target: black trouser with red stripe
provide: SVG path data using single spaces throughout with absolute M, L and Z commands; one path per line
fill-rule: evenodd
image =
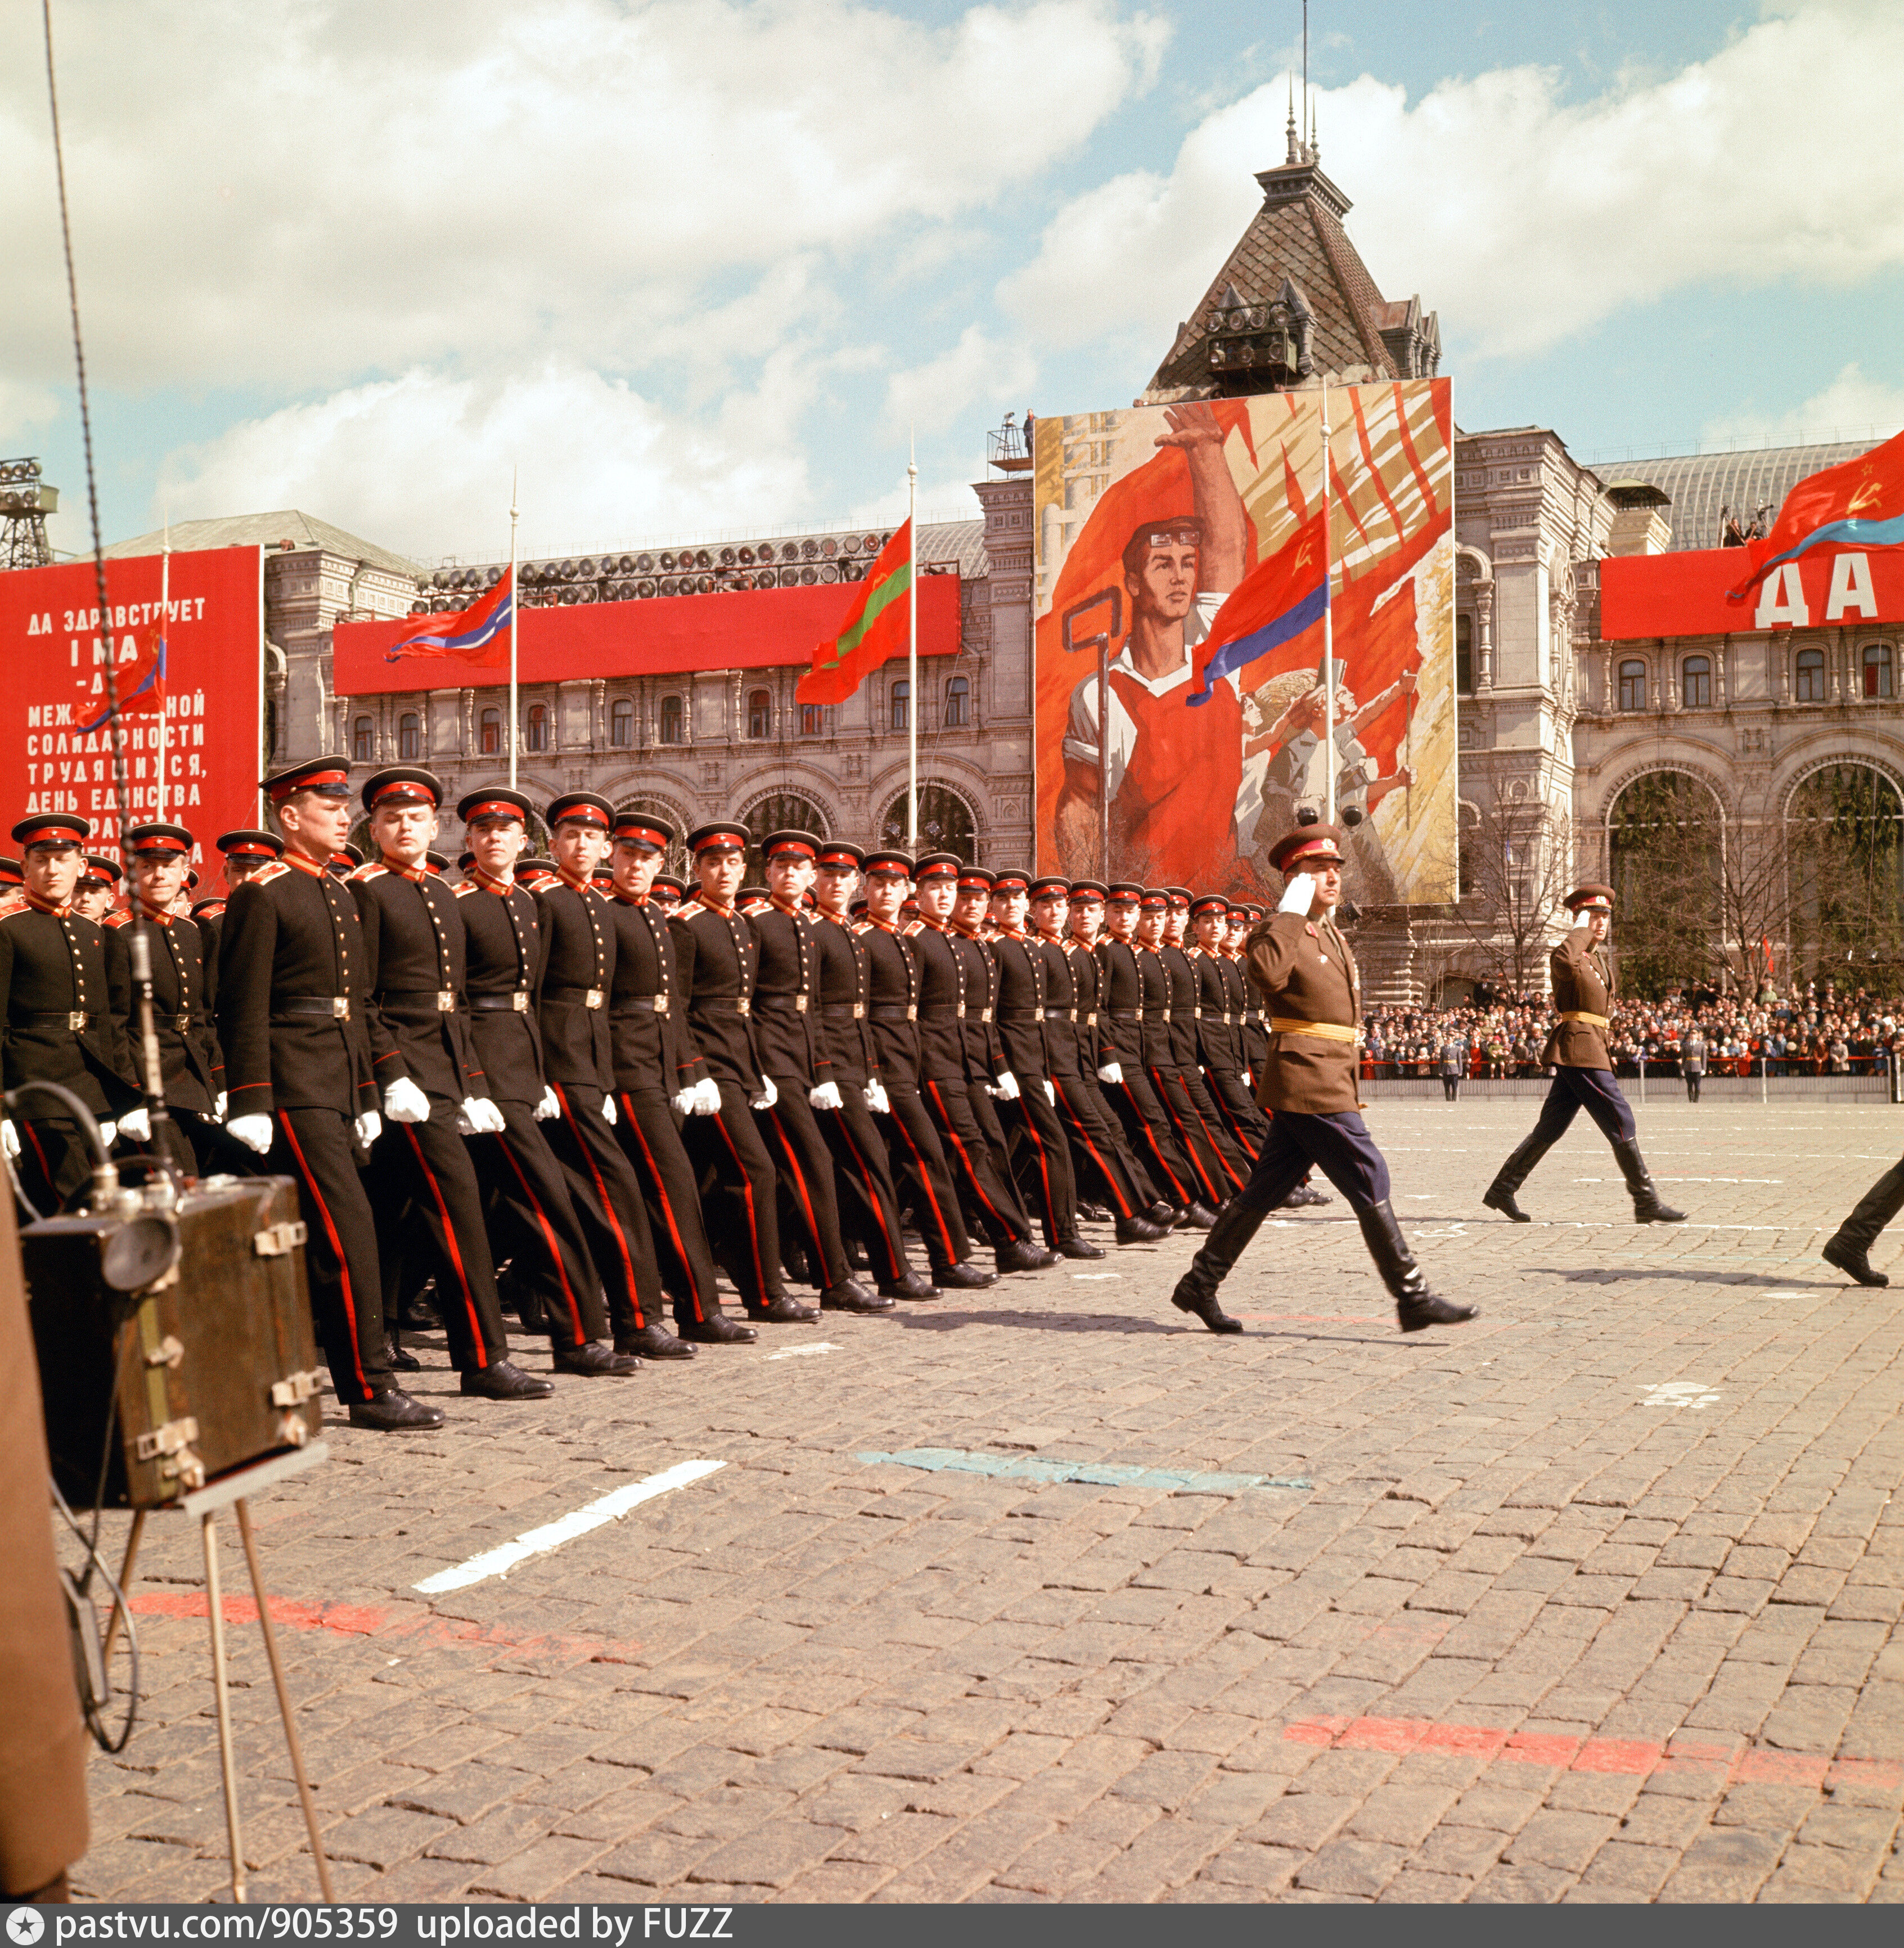
M 436 1283 L 436 1309 L 444 1324 L 453 1363 L 460 1371 L 485 1369 L 508 1355 L 480 1187 L 474 1160 L 455 1123 L 460 1105 L 432 1094 L 429 1119 L 414 1124 L 384 1118 L 382 1134 L 373 1149 L 367 1187 L 377 1226 L 380 1253 L 404 1260 L 414 1270 L 427 1264 Z
M 499 1102 L 506 1124 L 504 1132 L 472 1138 L 470 1146 L 486 1195 L 491 1200 L 500 1236 L 508 1245 L 512 1276 L 537 1303 L 554 1347 L 569 1349 L 606 1336 L 608 1329 L 601 1292 L 601 1281 L 571 1197 L 568 1180 L 529 1103 Z
M 76 1124 L 57 1118 L 21 1118 L 17 1123 L 21 1152 L 16 1165 L 23 1193 L 42 1218 L 57 1215 L 70 1198 L 89 1185 L 93 1166 L 92 1151 Z
M 543 1124 L 550 1146 L 563 1168 L 574 1208 L 608 1298 L 610 1317 L 618 1340 L 642 1329 L 660 1317 L 662 1302 L 656 1259 L 641 1186 L 602 1111 L 605 1092 L 585 1085 L 554 1084 L 562 1114 Z
M 877 1279 L 883 1281 L 903 1278 L 909 1270 L 899 1213 L 899 1203 L 880 1122 L 864 1100 L 865 1078 L 836 1072 L 834 1078 L 842 1093 L 842 1109 L 817 1112 L 817 1121 L 835 1158 L 840 1222 L 864 1245 Z
M 696 1175 L 666 1092 L 658 1087 L 617 1091 L 617 1135 L 640 1184 L 648 1208 L 651 1232 L 659 1253 L 660 1283 L 672 1298 L 676 1323 L 685 1329 L 719 1316 L 721 1310 L 714 1260 L 704 1227 Z
M 1238 1072 L 1209 1069 L 1204 1075 L 1209 1094 L 1233 1142 L 1254 1162 L 1269 1133 L 1269 1121 L 1256 1104 Z
M 937 1129 L 910 1075 L 896 1086 L 892 1071 L 882 1069 L 881 1078 L 891 1106 L 891 1115 L 879 1121 L 896 1179 L 909 1193 L 914 1223 L 924 1242 L 930 1266 L 936 1273 L 965 1260 L 972 1251 L 950 1167 Z
M 1251 1166 L 1229 1140 L 1197 1075 L 1174 1065 L 1149 1066 L 1147 1073 L 1158 1099 L 1169 1117 L 1180 1147 L 1196 1173 L 1203 1202 L 1214 1210 L 1247 1181 Z
M 1008 1157 L 1027 1209 L 1042 1220 L 1047 1245 L 1053 1246 L 1077 1233 L 1076 1182 L 1064 1124 L 1045 1091 L 1045 1078 L 1040 1074 L 1015 1073 L 1020 1089 L 1018 1099 L 998 1104 L 999 1120 L 1006 1135 Z
M 1120 1061 L 1121 1084 L 1099 1084 L 1101 1094 L 1122 1123 L 1130 1147 L 1167 1201 L 1181 1208 L 1203 1200 L 1204 1192 L 1197 1173 L 1182 1152 L 1171 1122 L 1139 1061 Z
M 946 1154 L 958 1174 L 961 1196 L 994 1249 L 1030 1239 L 1030 1224 L 1011 1186 L 1003 1132 L 978 1085 L 928 1077 L 921 1079 L 921 1093 L 943 1142 Z
M 688 1117 L 682 1132 L 688 1155 L 696 1168 L 707 1231 L 719 1263 L 728 1271 L 750 1313 L 758 1311 L 785 1294 L 780 1253 L 775 1165 L 757 1128 L 746 1091 L 731 1079 L 719 1078 L 722 1108 L 716 1115 Z
M 346 1405 L 367 1404 L 375 1392 L 392 1386 L 381 1310 L 380 1279 L 374 1216 L 360 1172 L 353 1118 L 320 1107 L 273 1112 L 275 1137 L 266 1170 L 296 1178 L 308 1233 L 305 1262 L 315 1319 L 337 1398 Z
M 834 1190 L 834 1159 L 806 1094 L 812 1084 L 798 1079 L 775 1076 L 777 1099 L 771 1108 L 754 1112 L 762 1134 L 775 1161 L 796 1223 L 806 1239 L 822 1287 L 838 1286 L 851 1275 L 841 1234 L 839 1206 Z
M 1110 1110 L 1078 1072 L 1054 1072 L 1050 1077 L 1057 1095 L 1056 1112 L 1065 1129 L 1075 1162 L 1085 1167 L 1079 1174 L 1095 1188 L 1101 1184 L 1120 1218 L 1140 1215 L 1158 1199 L 1129 1152 Z

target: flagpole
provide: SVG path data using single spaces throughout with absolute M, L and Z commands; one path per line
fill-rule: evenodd
M 1325 822 L 1333 826 L 1336 820 L 1337 766 L 1334 743 L 1335 672 L 1334 668 L 1331 559 L 1331 524 L 1330 450 L 1331 431 L 1326 374 L 1322 379 L 1321 402 L 1322 495 L 1322 547 L 1324 574 L 1324 678 L 1325 704 L 1323 751 L 1325 768 Z
M 918 726 L 921 700 L 918 686 L 918 567 L 916 433 L 911 437 L 909 467 L 909 706 L 908 718 L 909 742 L 908 851 L 916 856 L 918 847 Z
M 517 622 L 517 533 L 519 515 L 517 486 L 519 470 L 512 470 L 511 520 L 509 653 L 509 782 L 511 791 L 517 787 L 517 691 L 518 675 Z
M 155 648 L 157 682 L 160 690 L 156 819 L 161 823 L 165 820 L 166 789 L 166 771 L 169 753 L 169 685 L 166 680 L 166 631 L 169 620 L 169 541 L 168 506 L 164 515 L 164 537 L 162 558 L 162 586 L 160 622 L 160 634 Z

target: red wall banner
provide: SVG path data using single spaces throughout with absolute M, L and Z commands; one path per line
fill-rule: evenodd
M 554 607 L 522 607 L 517 616 L 518 681 L 523 684 L 809 664 L 816 644 L 835 635 L 857 592 L 857 585 L 820 585 Z M 475 665 L 452 656 L 386 658 L 391 647 L 427 626 L 455 619 L 412 616 L 397 621 L 339 624 L 334 633 L 334 684 L 336 694 L 347 696 L 508 684 L 508 668 Z M 955 574 L 921 574 L 918 583 L 918 652 L 923 656 L 957 654 L 960 640 L 960 578 Z
M 165 817 L 190 828 L 197 841 L 192 861 L 209 882 L 221 864 L 213 841 L 221 831 L 257 824 L 263 699 L 262 552 L 255 546 L 172 554 L 168 576 L 161 556 L 113 559 L 106 563 L 110 617 L 99 616 L 95 567 L 91 560 L 0 574 L 0 835 L 30 811 L 73 811 L 93 822 L 90 848 L 111 855 L 118 848 L 119 819 L 113 780 L 113 724 L 106 718 L 105 660 L 110 644 L 123 704 L 121 718 L 133 822 L 158 817 L 163 725 Z M 151 678 L 161 632 L 166 653 L 163 718 Z
M 1608 641 L 1753 633 L 1778 628 L 1895 623 L 1904 620 L 1904 548 L 1819 546 L 1772 569 L 1738 603 L 1728 600 L 1729 593 L 1747 585 L 1753 572 L 1753 554 L 1744 547 L 1607 557 L 1599 563 L 1601 637 Z

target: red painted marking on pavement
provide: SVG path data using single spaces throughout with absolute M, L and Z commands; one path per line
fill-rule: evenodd
M 526 1634 L 504 1627 L 441 1617 L 424 1609 L 392 1610 L 342 1603 L 272 1598 L 272 1620 L 282 1627 L 389 1640 L 407 1640 L 428 1648 L 467 1646 L 576 1662 L 632 1663 L 642 1648 L 637 1642 L 596 1639 L 561 1633 Z M 148 1591 L 134 1595 L 129 1606 L 135 1615 L 179 1620 L 205 1618 L 210 1606 L 203 1591 Z M 225 1621 L 231 1625 L 256 1622 L 257 1602 L 250 1596 L 227 1596 L 222 1602 Z
M 1319 1746 L 1402 1754 L 1418 1751 L 1459 1752 L 1561 1770 L 1646 1776 L 1655 1773 L 1716 1771 L 1727 1781 L 1809 1785 L 1856 1782 L 1892 1789 L 1904 1783 L 1904 1763 L 1890 1760 L 1831 1759 L 1822 1755 L 1705 1745 L 1676 1739 L 1663 1743 L 1513 1732 L 1501 1728 L 1441 1723 L 1427 1720 L 1332 1716 L 1293 1721 L 1282 1729 L 1285 1740 Z

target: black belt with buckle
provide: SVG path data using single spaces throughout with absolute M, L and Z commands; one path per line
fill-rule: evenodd
M 806 1013 L 810 998 L 805 994 L 775 993 L 756 994 L 753 998 L 756 1008 Z
M 352 1010 L 349 997 L 344 996 L 300 995 L 278 997 L 272 1005 L 271 1013 L 276 1017 L 317 1017 L 347 1022 L 351 1019 Z
M 864 1018 L 866 1013 L 865 1006 L 859 1002 L 823 1003 L 820 1011 L 823 1016 L 831 1018 L 859 1019 Z
M 433 991 L 384 991 L 379 997 L 380 1002 L 430 1007 L 437 1012 L 446 1013 L 456 1012 L 458 998 L 452 988 Z
M 918 1018 L 915 1003 L 875 1003 L 868 1005 L 868 1013 L 869 1019 L 877 1021 L 915 1021 Z
M 695 997 L 691 1003 L 691 1010 L 709 1015 L 735 1015 L 744 1017 L 751 1014 L 751 1003 L 749 996 Z
M 963 1020 L 965 1012 L 964 1005 L 961 1003 L 952 1008 L 940 1007 L 930 1009 L 921 1008 L 917 1019 L 926 1021 L 946 1021 Z
M 1141 1007 L 1136 1009 L 1111 1009 L 1105 1011 L 1113 1020 L 1141 1022 L 1145 1019 L 1145 1011 Z
M 664 993 L 626 997 L 617 1005 L 627 1010 L 637 1012 L 651 1012 L 658 1015 L 665 1015 L 669 1013 L 669 997 Z
M 528 989 L 519 988 L 501 992 L 471 993 L 467 998 L 471 1012 L 505 1012 L 526 1013 L 530 1012 L 530 997 Z
M 604 991 L 598 988 L 569 988 L 554 989 L 545 988 L 543 999 L 546 1001 L 566 1002 L 573 1004 L 578 1003 L 590 1010 L 599 1010 L 604 1005 L 606 997 Z
M 17 1023 L 62 1027 L 74 1032 L 83 1031 L 92 1016 L 86 1010 L 69 1011 L 29 1011 L 12 1016 L 11 1019 Z
M 1042 1022 L 1045 1018 L 1045 1011 L 1041 1008 L 1028 1010 L 1001 1011 L 997 1018 L 1001 1023 L 1033 1024 Z

